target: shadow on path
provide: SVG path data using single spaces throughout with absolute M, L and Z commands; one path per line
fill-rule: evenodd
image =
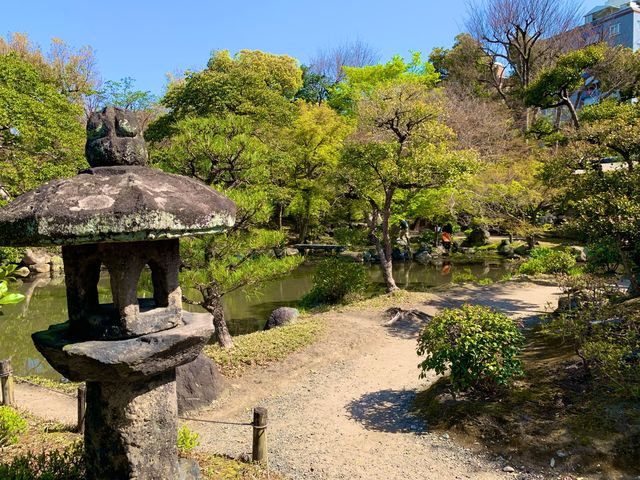
M 389 390 L 367 393 L 349 403 L 346 407 L 350 418 L 363 425 L 365 429 L 394 433 L 421 433 L 427 431 L 425 423 L 410 412 L 416 395 L 415 391 L 409 390 Z

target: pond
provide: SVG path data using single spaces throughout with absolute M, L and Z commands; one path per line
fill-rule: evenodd
M 59 380 L 61 375 L 54 371 L 35 349 L 31 341 L 30 333 L 45 329 L 52 324 L 61 323 L 67 320 L 66 294 L 63 276 L 51 278 L 47 275 L 24 279 L 21 285 L 13 285 L 13 289 L 25 294 L 26 298 L 22 304 L 3 306 L 4 315 L 0 316 L 0 359 L 11 357 L 16 375 L 36 375 Z M 225 297 L 224 307 L 232 336 L 262 329 L 272 310 L 281 306 L 296 306 L 299 299 L 311 289 L 314 264 L 305 264 L 284 278 L 265 283 L 257 291 L 249 293 L 239 290 Z M 399 287 L 410 290 L 419 291 L 450 283 L 456 275 L 473 276 L 478 279 L 487 278 L 498 281 L 511 267 L 496 260 L 473 264 L 441 266 L 427 266 L 412 262 L 394 264 L 394 276 Z M 376 265 L 367 267 L 371 287 L 370 294 L 383 291 L 384 285 L 380 270 Z M 110 303 L 109 281 L 106 274 L 101 277 L 99 288 L 102 303 Z M 198 311 L 198 307 L 184 305 L 187 310 Z M 140 297 L 148 296 L 149 292 L 141 288 Z

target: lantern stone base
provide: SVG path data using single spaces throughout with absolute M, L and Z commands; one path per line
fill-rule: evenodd
M 150 480 L 165 479 L 191 480 L 199 478 L 197 466 L 179 461 L 177 453 L 177 418 L 176 367 L 194 361 L 214 332 L 211 315 L 183 312 L 182 323 L 174 328 L 125 340 L 110 340 L 74 341 L 69 323 L 55 325 L 46 330 L 32 335 L 35 346 L 57 371 L 73 381 L 87 381 L 87 404 L 85 422 L 85 444 L 89 480 L 120 479 Z
M 87 407 L 85 421 L 85 443 L 87 459 L 88 478 L 92 480 L 105 479 L 179 479 L 179 467 L 176 442 L 177 436 L 177 407 L 174 370 L 143 382 L 127 383 L 87 382 Z

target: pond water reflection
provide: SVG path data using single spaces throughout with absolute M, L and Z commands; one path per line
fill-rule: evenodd
M 61 323 L 67 321 L 66 291 L 63 277 L 38 276 L 29 278 L 13 288 L 27 297 L 21 304 L 4 306 L 0 322 L 0 359 L 11 357 L 16 375 L 37 375 L 59 380 L 60 375 L 52 369 L 35 349 L 30 338 L 31 333 L 48 328 L 52 324 Z M 300 298 L 311 289 L 314 266 L 307 263 L 284 278 L 265 283 L 257 291 L 249 294 L 240 289 L 225 297 L 225 310 L 232 335 L 248 333 L 262 328 L 270 313 L 279 306 L 295 306 Z M 411 262 L 394 264 L 394 275 L 398 286 L 404 289 L 419 291 L 450 283 L 455 275 L 462 273 L 466 275 L 470 274 L 479 279 L 489 278 L 495 281 L 500 279 L 510 267 L 497 261 L 487 261 L 478 264 L 439 266 L 427 266 Z M 370 295 L 382 291 L 384 287 L 381 272 L 377 266 L 369 266 L 367 269 L 371 286 Z M 100 302 L 107 303 L 111 302 L 108 277 L 104 274 L 99 284 Z M 151 294 L 144 287 L 146 283 L 143 277 L 139 294 L 143 298 Z M 197 311 L 198 307 L 184 305 L 187 310 Z

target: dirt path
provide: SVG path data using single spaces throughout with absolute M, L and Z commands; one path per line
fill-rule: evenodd
M 380 309 L 325 314 L 336 329 L 336 334 L 279 364 L 245 375 L 215 407 L 197 415 L 200 419 L 237 422 L 250 421 L 252 406 L 267 406 L 269 413 L 269 447 L 271 467 L 294 479 L 493 479 L 514 477 L 502 472 L 503 463 L 496 463 L 454 444 L 447 437 L 428 432 L 428 427 L 408 412 L 416 392 L 434 381 L 435 375 L 420 381 L 417 368 L 419 360 L 415 352 L 416 338 L 421 325 L 407 323 L 385 328 Z M 556 302 L 557 287 L 511 283 L 484 287 L 459 288 L 435 295 L 412 296 L 401 307 L 420 309 L 431 315 L 441 308 L 460 304 L 469 301 L 493 306 L 525 321 L 545 311 L 547 304 Z M 201 434 L 201 448 L 235 456 L 250 451 L 250 428 L 201 422 L 190 422 L 190 427 Z M 519 478 L 540 478 L 532 474 Z
M 384 326 L 381 308 L 359 310 L 347 309 L 322 315 L 336 333 L 280 362 L 249 372 L 232 383 L 225 396 L 209 409 L 192 415 L 201 420 L 235 422 L 250 422 L 252 407 L 259 405 L 267 407 L 269 412 L 268 430 L 270 467 L 293 479 L 481 479 L 514 478 L 514 474 L 502 473 L 502 464 L 454 444 L 447 436 L 433 433 L 420 420 L 408 413 L 416 392 L 434 381 L 435 376 L 420 380 L 417 371 L 416 338 L 421 325 L 401 322 L 389 327 Z M 442 308 L 470 302 L 493 306 L 526 321 L 543 313 L 549 304 L 557 302 L 558 288 L 524 283 L 509 283 L 482 287 L 462 287 L 435 294 L 412 294 L 398 306 L 419 309 L 431 315 Z M 201 449 L 235 456 L 251 451 L 251 431 L 249 427 L 189 420 L 189 427 L 201 435 Z M 27 386 L 18 385 L 17 396 L 21 407 L 47 417 L 50 403 L 48 398 L 31 398 L 20 392 Z M 74 419 L 76 403 L 67 396 L 55 407 L 60 419 Z M 533 474 L 521 473 L 517 478 L 525 479 L 542 478 Z

